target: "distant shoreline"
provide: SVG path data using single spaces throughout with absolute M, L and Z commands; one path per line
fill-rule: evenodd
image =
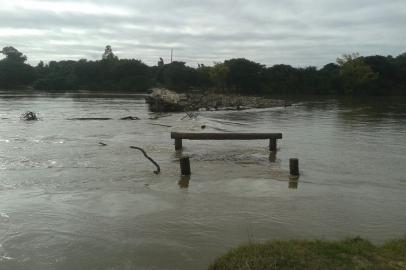
M 222 90 L 210 89 L 202 89 L 202 92 L 217 93 L 223 95 L 240 95 L 257 97 L 282 98 L 280 99 L 293 98 L 302 98 L 306 99 L 319 98 L 337 98 L 335 99 L 349 98 L 406 98 L 406 94 L 404 95 L 401 94 L 397 95 L 370 95 L 366 96 L 360 95 L 351 95 L 329 94 L 314 94 L 310 95 L 298 93 L 279 94 L 261 93 L 255 93 L 249 94 Z M 112 90 L 114 89 L 106 90 L 80 89 L 64 90 L 37 90 L 30 87 L 24 88 L 0 88 L 0 92 L 12 92 L 16 91 L 20 92 L 33 93 L 33 94 L 38 93 L 52 94 L 81 93 L 113 94 L 130 94 L 145 95 L 149 95 L 154 87 L 149 90 L 144 91 L 132 90 Z M 180 93 L 189 93 L 190 90 L 174 90 L 175 92 Z
M 401 54 L 396 57 L 375 55 L 369 56 L 361 56 L 357 53 L 347 54 L 337 58 L 336 63 L 328 63 L 321 68 L 312 66 L 304 67 L 295 67 L 283 64 L 267 66 L 245 58 L 234 58 L 215 63 L 209 67 L 201 63 L 196 67 L 187 66 L 186 62 L 174 61 L 167 63 L 160 59 L 155 66 L 150 66 L 137 59 L 119 59 L 113 52 L 111 46 L 106 46 L 105 54 L 101 60 L 90 60 L 82 59 L 77 61 L 69 60 L 42 62 L 35 66 L 26 64 L 27 57 L 13 47 L 5 47 L 2 51 L 6 58 L 0 60 L 0 88 L 8 88 L 34 89 L 38 91 L 67 91 L 83 89 L 102 91 L 133 92 L 144 92 L 153 87 L 160 87 L 178 91 L 189 91 L 193 89 L 214 90 L 218 93 L 229 93 L 249 96 L 290 95 L 327 95 L 350 96 L 406 96 L 406 53 Z

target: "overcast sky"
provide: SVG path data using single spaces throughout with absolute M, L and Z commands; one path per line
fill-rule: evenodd
M 0 0 L 0 47 L 13 46 L 27 55 L 30 63 L 36 64 L 39 60 L 86 59 L 100 59 L 106 44 L 111 45 L 118 58 L 134 58 L 143 60 L 146 64 L 155 64 L 160 56 L 167 62 L 170 56 L 170 49 L 174 47 L 174 59 L 184 61 L 193 66 L 199 63 L 209 64 L 235 57 L 243 57 L 269 65 L 283 63 L 297 66 L 322 65 L 335 61 L 336 57 L 344 53 L 358 52 L 362 55 L 397 55 L 406 51 L 406 0 L 208 0 L 66 0 Z

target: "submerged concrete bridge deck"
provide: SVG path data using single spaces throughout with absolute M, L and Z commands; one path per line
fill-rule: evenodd
M 269 139 L 269 151 L 276 151 L 277 147 L 277 139 L 282 139 L 282 133 L 200 133 L 178 132 L 171 132 L 171 138 L 175 140 L 175 150 L 178 150 L 182 149 L 182 139 L 195 140 L 256 140 Z

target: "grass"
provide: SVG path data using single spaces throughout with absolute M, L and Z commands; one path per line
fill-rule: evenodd
M 357 238 L 340 241 L 300 241 L 296 240 L 286 241 L 273 241 L 261 244 L 250 244 L 244 245 L 230 251 L 226 254 L 214 261 L 208 270 L 260 270 L 309 269 L 313 270 L 324 269 L 380 269 L 384 270 L 395 269 L 406 269 L 406 238 L 399 240 L 390 241 L 380 246 L 376 246 L 367 241 L 357 237 Z

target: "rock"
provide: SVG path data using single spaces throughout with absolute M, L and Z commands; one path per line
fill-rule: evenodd
M 207 93 L 193 92 L 186 94 L 182 94 L 166 89 L 153 89 L 150 96 L 146 97 L 146 102 L 147 102 L 151 111 L 156 112 L 172 112 L 193 111 L 197 111 L 203 108 L 210 111 L 213 110 L 241 110 L 253 108 L 261 108 L 284 107 L 290 105 L 284 100 L 269 99 L 260 97 L 245 96 L 237 95 L 228 95 L 212 93 Z
M 155 88 L 157 89 L 152 89 L 150 96 L 145 99 L 149 106 L 149 109 L 154 112 L 178 112 L 183 111 L 187 108 L 180 102 L 187 100 L 185 95 L 179 94 L 175 92 L 165 89 Z

